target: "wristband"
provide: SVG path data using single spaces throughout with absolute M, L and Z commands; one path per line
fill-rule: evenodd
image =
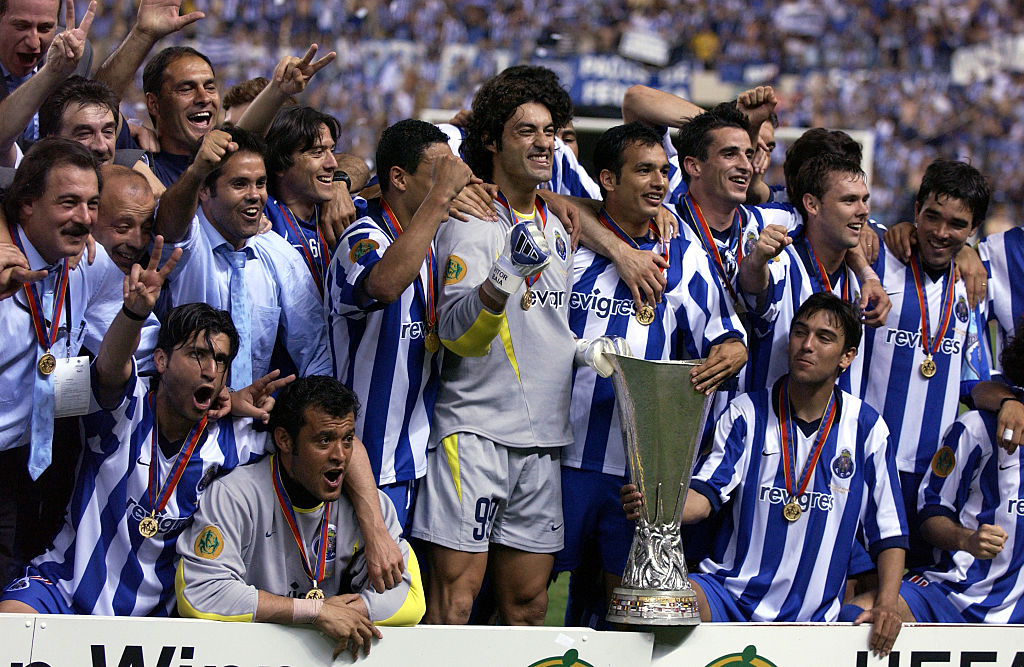
M 862 284 L 872 280 L 881 282 L 877 274 L 871 266 L 867 265 L 862 269 L 858 278 Z
M 121 312 L 130 320 L 138 322 L 142 322 L 147 320 L 148 316 L 140 316 L 128 310 L 126 306 L 122 305 Z
M 344 170 L 336 169 L 333 174 L 332 178 L 332 182 L 342 182 L 346 183 L 347 187 L 351 192 L 351 180 L 349 176 Z
M 525 280 L 515 270 L 510 260 L 503 256 L 499 256 L 492 266 L 490 271 L 489 280 L 496 289 L 509 296 L 516 292 Z
M 1008 401 L 1015 401 L 1024 403 L 1021 399 L 1015 396 L 1006 397 L 1000 401 L 999 409 L 997 410 L 997 414 L 1003 408 L 1004 404 Z
M 292 600 L 292 624 L 311 624 L 316 621 L 324 604 L 324 599 L 312 599 L 296 598 Z

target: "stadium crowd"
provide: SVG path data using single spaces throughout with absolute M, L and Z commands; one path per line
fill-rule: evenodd
M 1003 164 L 989 172 L 998 132 L 985 115 L 943 130 L 939 88 L 908 105 L 890 67 L 915 67 L 934 84 L 954 43 L 939 36 L 960 23 L 967 44 L 1012 23 L 1006 2 L 939 5 L 930 13 L 911 3 L 717 4 L 706 21 L 680 20 L 666 3 L 639 3 L 625 10 L 565 7 L 552 16 L 594 23 L 592 49 L 609 48 L 627 26 L 690 36 L 708 65 L 727 66 L 732 42 L 767 44 L 747 17 L 769 17 L 803 42 L 775 41 L 787 72 L 835 65 L 805 37 L 827 27 L 839 39 L 873 36 L 879 60 L 842 63 L 879 68 L 892 93 L 864 100 L 871 78 L 808 76 L 787 109 L 771 86 L 757 85 L 707 110 L 664 90 L 634 84 L 621 100 L 622 123 L 602 134 L 584 168 L 569 137 L 574 105 L 555 71 L 519 64 L 477 76 L 463 112 L 440 126 L 413 119 L 422 88 L 442 67 L 408 51 L 406 65 L 368 38 L 419 39 L 430 52 L 451 41 L 517 50 L 511 61 L 530 60 L 528 45 L 559 41 L 533 5 L 515 4 L 503 15 L 473 2 L 343 7 L 341 3 L 148 0 L 103 9 L 55 0 L 0 0 L 0 180 L 5 186 L 0 246 L 0 544 L 0 612 L 167 616 L 314 625 L 354 655 L 382 636 L 378 625 L 544 622 L 551 573 L 572 572 L 566 624 L 608 628 L 603 612 L 622 575 L 644 497 L 629 483 L 612 381 L 614 354 L 653 360 L 702 359 L 689 380 L 712 404 L 682 514 L 699 616 L 706 621 L 846 621 L 872 624 L 870 648 L 887 655 L 904 621 L 1022 623 L 1024 546 L 1014 539 L 1024 508 L 1020 446 L 1024 441 L 1024 286 L 1010 278 L 1024 265 L 1024 238 L 1016 227 L 972 243 L 995 203 L 1014 204 Z M 867 187 L 860 146 L 841 129 L 848 114 L 871 116 L 889 160 L 878 169 L 891 189 Z M 819 124 L 773 156 L 779 118 L 787 124 Z M 945 99 L 973 108 L 993 90 L 967 87 Z M 248 37 L 275 25 L 274 48 Z M 150 126 L 128 123 L 133 99 Z

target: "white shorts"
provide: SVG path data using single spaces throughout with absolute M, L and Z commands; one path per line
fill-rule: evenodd
M 490 542 L 532 553 L 556 553 L 563 547 L 563 532 L 559 448 L 529 448 L 507 447 L 473 433 L 456 433 L 447 437 L 428 455 L 427 472 L 420 489 L 413 521 L 412 536 L 458 551 L 474 553 L 487 552 Z

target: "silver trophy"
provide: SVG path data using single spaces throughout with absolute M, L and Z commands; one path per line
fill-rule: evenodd
M 643 494 L 644 500 L 620 587 L 614 590 L 607 616 L 609 622 L 642 625 L 692 625 L 700 622 L 697 598 L 688 580 L 680 534 L 681 516 L 700 436 L 712 402 L 711 398 L 695 392 L 689 378 L 690 373 L 701 361 L 652 361 L 611 354 L 615 371 L 612 376 L 631 478 Z

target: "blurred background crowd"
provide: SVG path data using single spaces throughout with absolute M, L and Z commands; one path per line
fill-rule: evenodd
M 738 90 L 767 82 L 781 93 L 780 119 L 784 126 L 825 126 L 873 132 L 876 144 L 872 189 L 873 215 L 887 225 L 908 217 L 911 196 L 925 166 L 938 155 L 969 160 L 987 176 L 993 187 L 992 225 L 1018 222 L 1024 208 L 1024 181 L 1015 174 L 1024 146 L 1024 2 L 1009 0 L 640 0 L 610 3 L 572 0 L 190 0 L 186 8 L 204 10 L 208 18 L 174 38 L 194 45 L 212 58 L 223 91 L 241 80 L 270 73 L 283 53 L 300 54 L 311 41 L 338 52 L 338 59 L 306 91 L 308 103 L 335 115 L 343 124 L 339 147 L 371 160 L 377 136 L 386 126 L 428 108 L 465 109 L 479 83 L 507 65 L 523 61 L 549 65 L 561 75 L 581 115 L 615 115 L 617 106 L 611 103 L 629 83 L 660 84 L 659 72 L 674 71 L 672 91 L 684 94 L 691 74 L 711 71 Z M 129 27 L 136 11 L 133 0 L 114 0 L 105 4 L 91 35 L 100 58 L 105 57 Z M 613 56 L 616 72 L 603 71 L 601 87 L 579 85 L 591 56 Z M 146 117 L 141 97 L 124 100 L 124 113 L 140 121 Z M 637 43 L 641 53 L 650 52 L 658 65 L 636 62 Z M 627 40 L 633 40 L 633 60 L 620 58 Z

